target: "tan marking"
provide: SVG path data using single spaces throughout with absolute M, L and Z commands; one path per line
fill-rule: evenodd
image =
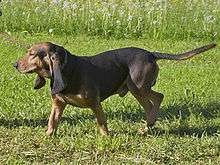
M 90 108 L 93 110 L 93 111 L 95 115 L 97 120 L 95 121 L 97 121 L 97 125 L 100 131 L 101 135 L 105 136 L 106 135 L 108 134 L 107 122 L 106 117 L 104 113 L 102 108 L 101 103 L 99 103 L 94 106 Z
M 92 106 L 93 105 L 93 101 L 91 99 L 87 98 L 83 95 L 80 94 L 74 95 L 69 94 L 65 95 L 61 94 L 57 94 L 56 96 L 60 101 L 65 102 L 68 104 L 72 104 L 71 105 L 83 108 L 87 108 Z

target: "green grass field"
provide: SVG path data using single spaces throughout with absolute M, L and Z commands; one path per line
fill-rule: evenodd
M 0 18 L 0 164 L 144 164 L 214 164 L 220 164 L 220 40 L 219 36 L 220 30 L 220 2 L 216 0 L 208 0 L 204 1 L 194 0 L 190 1 L 186 0 L 111 0 L 107 1 L 95 0 L 34 0 L 30 1 L 24 0 L 5 0 L 0 2 L 0 10 L 2 14 Z M 110 135 L 102 138 L 97 129 L 94 115 L 90 109 L 81 109 L 70 106 L 66 108 L 56 136 L 46 137 L 47 120 L 51 109 L 51 103 L 49 81 L 44 89 L 34 90 L 32 85 L 36 75 L 21 75 L 13 67 L 14 62 L 25 54 L 26 50 L 17 46 L 6 37 L 2 37 L 3 32 L 9 34 L 13 38 L 24 43 L 31 44 L 44 41 L 50 41 L 61 45 L 74 54 L 79 55 L 93 55 L 107 50 L 130 46 L 134 46 L 153 51 L 172 53 L 180 53 L 213 42 L 217 43 L 217 47 L 186 61 L 159 61 L 160 71 L 157 83 L 153 88 L 165 95 L 156 125 L 147 135 L 140 135 L 137 131 L 145 125 L 143 109 L 129 92 L 123 99 L 116 95 L 109 98 L 103 102 L 103 107 L 106 113 L 110 130 Z
M 21 0 L 4 0 L 2 3 L 2 12 L 0 28 L 1 31 L 7 31 L 11 32 L 20 31 L 24 33 L 44 33 L 77 35 L 82 33 L 93 36 L 95 35 L 107 37 L 124 38 L 134 38 L 141 37 L 146 38 L 165 39 L 170 38 L 179 40 L 180 39 L 186 39 L 197 38 L 208 39 L 206 38 L 214 39 L 219 38 L 220 28 L 220 2 L 217 0 L 149 0 L 105 0 L 107 1 L 99 0 Z
M 33 90 L 33 85 L 34 75 L 21 75 L 11 66 L 14 62 L 25 53 L 25 50 L 19 49 L 13 46 L 2 43 L 0 46 L 1 54 L 0 71 L 1 69 L 0 83 L 0 162 L 8 164 L 21 164 L 26 163 L 30 164 L 34 163 L 39 164 L 56 162 L 79 164 L 116 164 L 125 163 L 132 164 L 136 163 L 149 164 L 220 164 L 220 112 L 219 110 L 220 104 L 219 100 L 220 94 L 219 82 L 220 78 L 220 64 L 219 47 L 202 54 L 190 60 L 181 62 L 165 61 L 159 61 L 160 68 L 160 72 L 157 84 L 154 88 L 157 91 L 164 93 L 165 97 L 159 117 L 158 121 L 155 127 L 149 134 L 145 136 L 138 134 L 138 129 L 144 126 L 144 113 L 143 109 L 130 94 L 123 98 L 116 96 L 112 96 L 102 104 L 108 117 L 108 124 L 111 131 L 109 137 L 101 137 L 97 130 L 93 114 L 90 109 L 81 109 L 70 106 L 66 109 L 59 127 L 57 136 L 49 138 L 45 135 L 47 120 L 51 107 L 49 86 L 37 91 Z M 186 51 L 208 43 L 208 41 L 200 41 L 196 40 L 186 41 L 157 41 L 142 39 L 137 39 L 133 40 L 127 39 L 120 40 L 112 39 L 109 40 L 96 37 L 79 36 L 81 37 L 41 35 L 26 36 L 20 35 L 16 36 L 28 43 L 33 43 L 41 41 L 52 41 L 62 45 L 73 53 L 80 55 L 94 55 L 97 53 L 111 49 L 129 46 L 136 46 L 153 51 L 169 52 L 176 53 Z

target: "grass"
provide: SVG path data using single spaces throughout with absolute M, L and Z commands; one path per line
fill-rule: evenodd
M 2 6 L 2 14 L 1 18 L 0 31 L 13 32 L 21 31 L 24 33 L 38 33 L 67 34 L 76 35 L 81 34 L 85 34 L 93 36 L 100 36 L 122 38 L 136 38 L 140 37 L 144 38 L 165 39 L 170 38 L 179 40 L 180 39 L 199 38 L 206 39 L 208 38 L 212 40 L 219 39 L 219 35 L 220 31 L 219 27 L 220 17 L 220 3 L 216 0 L 208 0 L 204 1 L 192 0 L 191 1 L 185 0 L 177 1 L 179 0 L 148 0 L 111 0 L 107 1 L 99 0 L 50 0 L 46 1 L 42 0 L 35 0 L 31 1 L 25 0 L 14 0 L 12 1 L 6 0 L 1 2 Z
M 48 1 L 40 0 L 29 1 L 25 0 L 0 1 L 0 40 L 0 71 L 0 164 L 130 164 L 220 164 L 220 87 L 220 65 L 219 46 L 190 60 L 181 62 L 167 61 L 159 61 L 160 72 L 155 90 L 163 93 L 165 97 L 155 128 L 146 135 L 140 135 L 137 130 L 144 126 L 144 110 L 130 94 L 123 98 L 114 95 L 102 103 L 108 118 L 108 125 L 111 131 L 109 136 L 102 138 L 97 130 L 94 117 L 90 109 L 81 109 L 70 106 L 66 108 L 56 137 L 49 138 L 44 134 L 47 127 L 47 120 L 51 107 L 49 83 L 41 90 L 33 90 L 33 82 L 35 75 L 20 75 L 12 66 L 15 61 L 24 54 L 26 50 L 15 46 L 1 32 L 5 32 L 26 43 L 32 43 L 46 41 L 50 41 L 60 44 L 73 53 L 79 55 L 94 55 L 100 52 L 120 47 L 135 46 L 154 51 L 177 53 L 192 49 L 214 41 L 220 44 L 219 36 L 220 8 L 219 2 L 215 0 L 198 1 L 176 0 L 147 1 L 141 0 L 114 0 L 106 1 L 96 0 L 92 1 L 74 0 L 52 0 Z
M 45 134 L 47 120 L 51 107 L 49 85 L 38 91 L 33 90 L 32 83 L 34 79 L 35 75 L 20 75 L 11 65 L 26 52 L 24 50 L 2 42 L 0 45 L 1 55 L 0 68 L 1 72 L 0 77 L 0 164 L 45 164 L 49 163 L 74 164 L 173 164 L 220 164 L 220 104 L 219 100 L 220 96 L 220 73 L 220 65 L 219 46 L 212 50 L 204 53 L 190 60 L 181 62 L 167 61 L 159 61 L 160 71 L 158 81 L 154 89 L 163 93 L 165 97 L 158 120 L 154 129 L 145 136 L 138 134 L 138 129 L 144 126 L 144 113 L 143 109 L 130 94 L 123 98 L 116 96 L 112 96 L 102 104 L 108 117 L 108 124 L 111 131 L 109 137 L 101 137 L 97 130 L 94 117 L 90 109 L 81 109 L 68 106 L 65 111 L 56 137 L 48 138 Z M 54 35 L 40 34 L 27 35 L 23 33 L 15 33 L 16 38 L 20 39 L 27 43 L 33 43 L 41 41 L 52 41 L 62 45 L 74 54 L 81 55 L 94 55 L 97 53 L 111 49 L 129 46 L 135 46 L 147 49 L 153 51 L 176 53 L 186 51 L 208 43 L 210 41 L 192 40 L 181 40 L 183 41 L 172 40 L 126 39 L 104 39 L 99 37 Z

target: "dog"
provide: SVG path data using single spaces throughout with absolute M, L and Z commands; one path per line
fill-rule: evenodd
M 146 129 L 151 127 L 155 124 L 158 112 L 162 101 L 164 97 L 161 93 L 152 90 L 151 88 L 155 85 L 158 74 L 159 68 L 156 62 L 161 59 L 174 60 L 183 60 L 188 59 L 200 53 L 208 50 L 216 46 L 214 43 L 195 49 L 191 51 L 176 55 L 156 52 L 152 52 L 139 48 L 133 47 L 123 48 L 107 51 L 94 56 L 77 56 L 72 54 L 61 46 L 48 42 L 44 42 L 33 45 L 28 51 L 26 55 L 15 63 L 14 66 L 20 73 L 37 73 L 37 77 L 34 85 L 34 89 L 40 89 L 45 85 L 46 79 L 50 79 L 50 84 L 52 99 L 52 110 L 48 122 L 47 135 L 52 135 L 56 133 L 59 121 L 67 104 L 83 108 L 91 108 L 96 117 L 98 127 L 102 135 L 107 135 L 108 133 L 107 120 L 102 108 L 101 102 L 112 95 L 117 94 L 121 97 L 125 96 L 130 91 L 144 109 L 146 116 Z

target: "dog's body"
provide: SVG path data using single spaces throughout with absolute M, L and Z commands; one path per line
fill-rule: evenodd
M 29 51 L 27 56 L 17 62 L 14 66 L 22 73 L 29 73 L 36 72 L 38 76 L 35 83 L 35 89 L 39 89 L 45 85 L 45 78 L 49 78 L 51 81 L 51 90 L 53 103 L 52 110 L 49 120 L 47 134 L 50 135 L 55 132 L 59 121 L 65 107 L 68 104 L 79 107 L 87 107 L 92 109 L 96 116 L 98 125 L 102 134 L 107 134 L 108 131 L 106 119 L 102 109 L 101 102 L 113 94 L 119 94 L 122 98 L 129 90 L 143 107 L 146 113 L 147 127 L 152 126 L 156 120 L 156 115 L 159 110 L 160 105 L 163 99 L 163 94 L 151 90 L 151 87 L 155 84 L 159 69 L 156 60 L 161 59 L 180 60 L 187 59 L 197 54 L 205 51 L 215 46 L 215 44 L 211 44 L 179 55 L 174 55 L 151 52 L 138 48 L 125 48 L 108 51 L 91 57 L 70 55 L 72 54 L 60 46 L 50 43 L 42 43 L 33 46 Z
M 102 53 L 95 56 L 88 57 L 88 56 L 83 57 L 77 56 L 68 56 L 68 61 L 63 71 L 63 77 L 68 77 L 68 79 L 65 79 L 67 85 L 65 89 L 61 93 L 69 104 L 76 101 L 69 99 L 65 95 L 71 94 L 77 99 L 81 98 L 86 99 L 98 98 L 101 101 L 116 93 L 121 94 L 128 91 L 127 82 L 130 77 L 128 75 L 134 75 L 133 77 L 131 78 L 137 79 L 135 76 L 134 72 L 140 72 L 138 73 L 144 72 L 143 67 L 148 67 L 149 72 L 157 72 L 158 68 L 157 64 L 155 62 L 155 57 L 149 54 L 148 56 L 144 54 L 145 50 L 137 48 L 123 48 Z M 147 84 L 145 84 L 146 88 L 150 88 L 154 84 L 157 74 L 154 75 L 156 76 L 147 78 Z M 136 80 L 137 86 L 142 86 L 145 80 Z M 144 75 L 138 78 L 145 78 L 147 75 L 147 73 L 141 73 Z M 134 60 L 137 53 L 139 55 L 137 61 Z M 90 105 L 82 105 L 82 107 L 90 107 Z

